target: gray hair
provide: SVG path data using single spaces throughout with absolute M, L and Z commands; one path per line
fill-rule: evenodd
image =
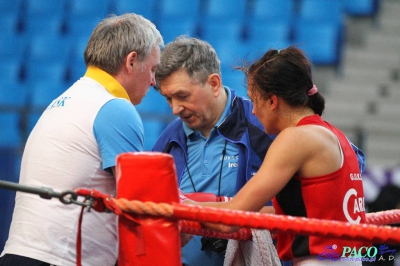
M 157 68 L 155 76 L 158 83 L 166 78 L 174 72 L 181 69 L 186 69 L 191 79 L 202 84 L 205 83 L 209 75 L 215 73 L 221 76 L 220 66 L 220 62 L 214 49 L 209 43 L 195 38 L 190 38 L 186 36 L 179 36 L 173 41 L 167 44 L 161 52 L 160 63 Z M 159 89 L 158 85 L 155 89 Z
M 126 55 L 133 51 L 137 52 L 138 60 L 143 61 L 150 55 L 152 48 L 157 45 L 161 46 L 164 44 L 162 36 L 153 23 L 140 15 L 130 13 L 119 16 L 113 15 L 102 20 L 94 29 L 90 37 L 84 53 L 84 58 L 86 66 L 95 66 L 105 71 L 110 74 L 116 74 L 124 62 Z

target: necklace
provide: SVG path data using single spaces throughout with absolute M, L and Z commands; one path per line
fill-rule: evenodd
M 221 161 L 219 177 L 218 186 L 218 195 L 216 196 L 220 196 L 221 181 L 222 175 L 222 168 L 226 152 L 227 141 L 225 141 L 224 149 L 223 149 L 222 153 L 222 157 Z M 193 188 L 194 192 L 197 192 L 196 188 L 194 183 L 188 166 L 187 159 L 186 160 L 186 169 L 190 180 Z

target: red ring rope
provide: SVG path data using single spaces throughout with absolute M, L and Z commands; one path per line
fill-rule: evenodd
M 102 194 L 97 191 L 90 191 L 81 189 L 77 191 L 79 195 L 84 196 L 92 195 L 95 199 L 95 204 L 101 202 L 100 206 L 106 206 L 118 215 L 131 213 L 142 214 L 171 218 L 180 219 L 181 232 L 191 234 L 214 237 L 241 240 L 247 240 L 251 239 L 251 230 L 248 228 L 263 229 L 267 229 L 271 231 L 281 231 L 294 232 L 299 234 L 314 235 L 365 240 L 375 242 L 396 243 L 400 243 L 400 229 L 383 225 L 400 223 L 400 210 L 391 210 L 365 214 L 369 224 L 350 224 L 344 222 L 277 215 L 225 210 L 180 204 L 171 205 L 167 204 L 157 204 L 150 202 L 128 201 L 124 199 L 118 199 L 110 200 L 110 196 Z M 204 227 L 198 222 L 213 222 L 239 226 L 243 228 L 237 232 L 228 234 L 220 233 Z
M 352 224 L 345 222 L 317 219 L 309 219 L 302 217 L 298 217 L 279 215 L 265 214 L 250 212 L 224 210 L 213 208 L 207 208 L 198 206 L 179 204 L 172 205 L 166 204 L 157 204 L 150 202 L 129 201 L 125 199 L 119 199 L 115 201 L 118 207 L 127 213 L 145 214 L 192 221 L 219 223 L 247 228 L 260 229 L 267 229 L 273 232 L 278 231 L 291 232 L 304 235 L 312 235 L 335 238 L 353 239 L 357 239 L 361 241 L 370 241 L 375 243 L 400 244 L 400 229 L 394 227 L 370 224 Z M 396 216 L 400 215 L 400 210 L 391 210 L 393 211 L 383 213 Z

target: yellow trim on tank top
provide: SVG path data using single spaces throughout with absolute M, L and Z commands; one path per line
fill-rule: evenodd
M 84 76 L 87 77 L 91 78 L 98 82 L 103 86 L 104 86 L 109 93 L 118 98 L 124 98 L 130 101 L 130 99 L 127 93 L 121 84 L 109 74 L 101 69 L 93 66 L 89 66 Z

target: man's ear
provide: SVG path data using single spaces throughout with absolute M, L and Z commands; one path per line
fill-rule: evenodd
M 217 96 L 219 95 L 222 83 L 221 81 L 221 77 L 218 74 L 214 73 L 210 75 L 209 76 L 207 80 L 208 84 L 209 84 L 216 95 Z
M 127 68 L 129 73 L 131 73 L 132 70 L 133 72 L 133 68 L 135 64 L 138 59 L 137 58 L 137 52 L 133 51 L 129 53 L 126 57 L 125 67 Z

